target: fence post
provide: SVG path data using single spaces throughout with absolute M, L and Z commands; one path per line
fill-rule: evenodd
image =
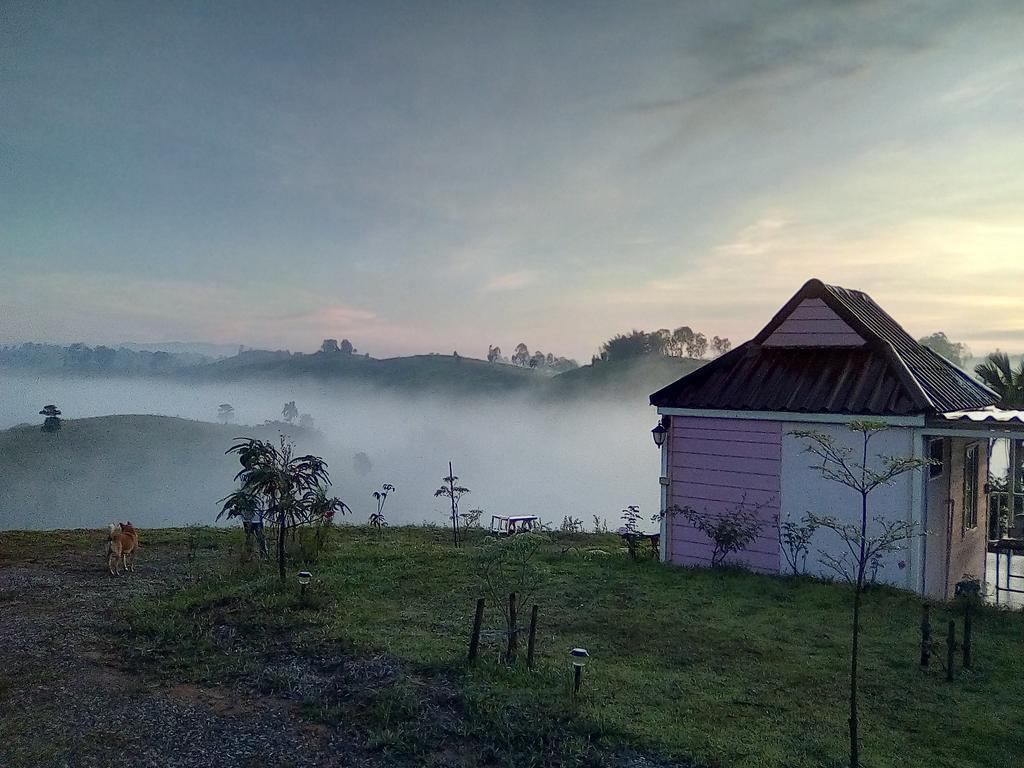
M 509 627 L 506 658 L 506 663 L 510 664 L 514 663 L 516 653 L 517 641 L 517 618 L 516 595 L 515 591 L 509 594 Z
M 963 633 L 963 665 L 964 669 L 970 669 L 972 665 L 972 661 L 971 657 L 972 651 L 972 626 L 971 605 L 969 599 L 965 604 L 964 624 Z
M 927 603 L 922 603 L 921 633 L 920 666 L 925 667 L 929 667 L 930 657 L 931 631 L 930 618 L 930 609 Z
M 538 605 L 535 603 L 532 608 L 529 630 L 527 656 L 527 666 L 531 671 L 534 667 L 535 644 L 536 638 L 536 630 L 538 614 Z
M 952 681 L 954 678 L 954 672 L 956 641 L 955 637 L 956 629 L 956 624 L 954 620 L 950 620 L 948 624 L 947 649 L 947 680 Z
M 476 660 L 478 653 L 480 636 L 484 611 L 485 602 L 484 598 L 478 598 L 476 606 L 469 647 L 468 660 L 471 664 Z

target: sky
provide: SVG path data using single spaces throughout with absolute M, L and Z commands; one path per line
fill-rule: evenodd
M 374 357 L 434 351 L 483 357 L 490 343 L 509 351 L 517 343 L 585 361 L 616 332 L 686 325 L 739 342 L 748 338 L 811 276 L 868 292 L 915 336 L 942 330 L 980 355 L 995 348 L 1024 352 L 1024 7 L 1018 2 L 451 2 L 127 3 L 1 1 L 0 6 L 0 340 L 109 343 L 185 340 L 312 351 L 324 337 L 347 338 Z

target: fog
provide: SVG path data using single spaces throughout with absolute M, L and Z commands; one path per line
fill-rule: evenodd
M 231 403 L 236 411 L 232 433 L 246 437 L 248 426 L 279 418 L 285 401 L 295 400 L 300 412 L 311 414 L 320 437 L 299 439 L 297 450 L 319 452 L 328 460 L 335 493 L 354 509 L 353 521 L 363 523 L 374 505 L 370 494 L 386 482 L 397 486 L 384 511 L 392 524 L 447 520 L 444 500 L 432 497 L 452 460 L 461 483 L 471 489 L 460 509 L 483 508 L 485 526 L 493 514 L 531 513 L 557 528 L 566 514 L 582 519 L 589 530 L 594 514 L 616 528 L 623 506 L 639 504 L 646 518 L 658 510 L 659 455 L 649 435 L 656 415 L 643 401 L 552 404 L 509 398 L 460 400 L 412 398 L 357 390 L 343 392 L 295 382 L 183 384 L 163 380 L 46 378 L 0 373 L 0 428 L 42 423 L 38 412 L 46 403 L 56 403 L 66 420 L 114 414 L 152 414 L 215 422 L 219 403 Z M 152 465 L 144 469 L 90 468 L 86 488 L 63 488 L 61 497 L 46 493 L 44 486 L 69 482 L 61 472 L 39 477 L 39 493 L 23 488 L 16 509 L 0 507 L 0 528 L 99 527 L 115 519 L 131 517 L 130 510 L 111 510 L 104 500 L 115 483 L 120 496 L 142 479 L 133 472 L 154 472 Z M 231 486 L 230 464 L 222 479 L 209 466 L 226 461 L 218 449 L 181 444 L 162 447 L 159 471 L 182 475 L 169 481 L 132 521 L 147 527 L 213 522 L 218 510 L 216 502 Z M 186 483 L 190 499 L 209 499 L 209 506 L 182 504 L 175 494 Z M 69 422 L 55 439 L 66 443 L 74 424 Z M 369 457 L 370 469 L 353 458 L 360 452 Z M 0 473 L 11 458 L 0 454 Z M 60 461 L 75 462 L 81 458 L 71 454 Z M 207 471 L 188 471 L 200 465 Z

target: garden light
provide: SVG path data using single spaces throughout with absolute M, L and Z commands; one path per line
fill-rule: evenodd
M 572 649 L 570 652 L 572 662 L 573 676 L 573 696 L 578 695 L 581 686 L 582 670 L 589 658 L 589 652 L 583 648 L 578 647 Z
M 309 571 L 301 571 L 297 573 L 297 578 L 300 585 L 300 595 L 304 600 L 306 591 L 307 585 L 310 584 L 312 576 Z

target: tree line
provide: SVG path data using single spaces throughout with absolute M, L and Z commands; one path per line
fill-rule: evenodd
M 532 354 L 525 343 L 520 342 L 509 357 L 504 356 L 500 347 L 489 345 L 486 359 L 490 363 L 503 363 L 538 370 L 548 370 L 558 373 L 578 368 L 579 364 L 576 360 L 536 350 Z
M 715 335 L 710 340 L 703 332 L 695 331 L 690 326 L 681 326 L 673 330 L 665 328 L 654 331 L 633 330 L 627 334 L 617 334 L 602 345 L 598 354 L 592 358 L 592 363 L 633 358 L 651 355 L 703 359 L 711 351 L 715 356 L 719 356 L 731 350 L 732 344 L 728 338 Z

